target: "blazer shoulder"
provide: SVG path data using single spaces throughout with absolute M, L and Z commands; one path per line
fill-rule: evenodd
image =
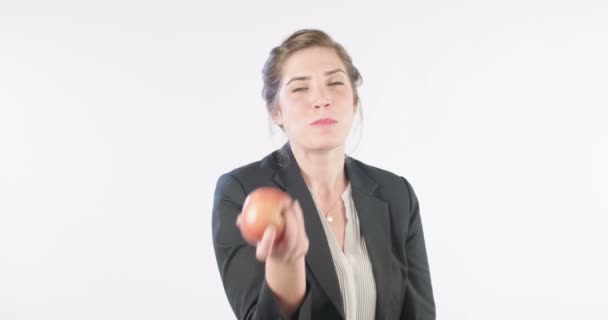
M 409 182 L 402 176 L 394 172 L 368 164 L 359 160 L 352 158 L 350 158 L 351 163 L 358 168 L 367 175 L 373 180 L 381 186 L 379 187 L 392 189 L 397 188 L 402 188 L 406 187 Z
M 280 162 L 275 151 L 269 154 L 263 158 L 257 161 L 251 162 L 221 174 L 220 179 L 232 178 L 239 182 L 246 190 L 254 188 L 257 185 L 271 180 Z

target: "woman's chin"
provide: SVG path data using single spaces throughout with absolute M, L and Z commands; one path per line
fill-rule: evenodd
M 317 152 L 328 152 L 334 150 L 339 149 L 344 147 L 344 142 L 338 141 L 323 141 L 318 143 L 310 144 L 308 147 L 309 150 Z
M 293 144 L 296 144 L 305 149 L 309 151 L 318 152 L 326 152 L 331 151 L 337 149 L 344 149 L 346 144 L 346 136 L 339 134 L 334 133 L 330 135 L 308 135 L 299 139 L 291 140 Z

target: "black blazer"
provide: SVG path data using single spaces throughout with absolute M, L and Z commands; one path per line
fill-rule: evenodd
M 219 270 L 228 300 L 238 319 L 285 319 L 277 300 L 265 281 L 264 264 L 256 261 L 255 248 L 245 243 L 235 223 L 247 195 L 256 188 L 263 186 L 279 187 L 299 201 L 304 213 L 305 225 L 310 244 L 306 259 L 306 295 L 294 318 L 299 319 L 344 319 L 343 302 L 327 239 L 310 193 L 304 181 L 288 142 L 283 148 L 272 153 L 261 160 L 220 175 L 215 192 L 212 219 L 213 243 Z M 406 179 L 387 171 L 367 165 L 350 157 L 345 163 L 346 175 L 350 182 L 353 198 L 359 218 L 361 231 L 365 240 L 371 262 L 377 290 L 376 319 L 406 319 L 410 320 L 435 319 L 435 306 L 421 220 L 417 198 L 411 186 Z

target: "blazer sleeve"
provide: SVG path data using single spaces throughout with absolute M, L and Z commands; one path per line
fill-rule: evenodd
M 265 265 L 257 260 L 255 254 L 255 248 L 246 243 L 235 223 L 238 214 L 242 211 L 242 207 L 247 194 L 242 185 L 235 176 L 227 173 L 219 177 L 216 187 L 212 215 L 212 227 L 213 245 L 220 274 L 226 295 L 233 311 L 238 319 L 287 319 L 276 297 L 265 281 Z M 307 280 L 306 296 L 302 304 L 294 314 L 293 319 L 310 320 L 310 286 Z
M 405 296 L 400 319 L 405 320 L 436 320 L 436 314 L 432 287 L 429 267 L 426 250 L 418 200 L 412 187 L 406 179 L 402 178 L 405 183 L 409 197 L 410 202 L 409 215 L 409 225 L 405 246 L 407 265 L 407 276 Z

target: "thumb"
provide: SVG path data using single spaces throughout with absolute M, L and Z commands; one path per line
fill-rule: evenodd
M 261 261 L 265 261 L 267 257 L 271 255 L 276 237 L 276 231 L 275 227 L 271 225 L 271 226 L 267 227 L 264 233 L 261 241 L 257 244 L 256 249 L 256 258 Z

